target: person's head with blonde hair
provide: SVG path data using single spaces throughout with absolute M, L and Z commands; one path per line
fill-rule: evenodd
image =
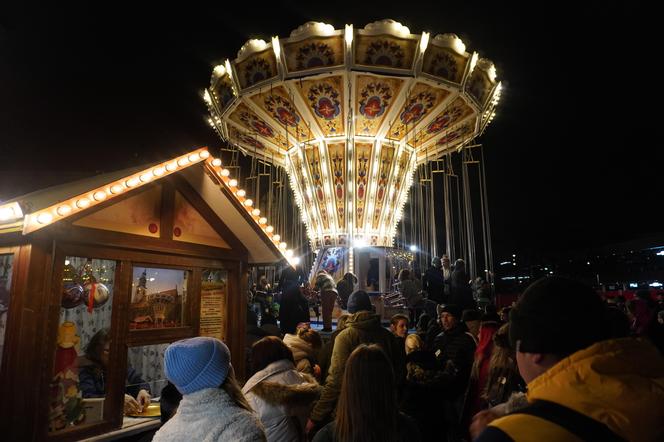
M 420 336 L 416 334 L 409 334 L 405 339 L 405 350 L 407 355 L 413 352 L 418 350 L 422 350 L 424 345 L 422 340 Z

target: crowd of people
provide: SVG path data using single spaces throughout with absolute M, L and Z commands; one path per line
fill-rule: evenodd
M 165 356 L 165 374 L 183 398 L 172 418 L 157 432 L 153 440 L 326 441 L 480 441 L 531 440 L 556 441 L 579 440 L 664 440 L 664 362 L 662 340 L 664 313 L 663 303 L 642 292 L 633 301 L 605 300 L 590 287 L 563 277 L 546 277 L 531 284 L 515 304 L 497 311 L 488 294 L 474 294 L 461 260 L 451 267 L 449 258 L 435 259 L 420 281 L 403 271 L 399 279 L 418 316 L 395 315 L 385 328 L 366 291 L 352 289 L 358 280 L 350 273 L 337 284 L 325 273 L 316 274 L 312 287 L 343 302 L 347 313 L 339 318 L 336 330 L 330 335 L 311 329 L 305 282 L 297 278 L 285 284 L 280 301 L 279 327 L 269 333 L 249 314 L 248 374 L 242 387 L 237 383 L 226 344 L 212 338 L 198 337 L 170 344 Z

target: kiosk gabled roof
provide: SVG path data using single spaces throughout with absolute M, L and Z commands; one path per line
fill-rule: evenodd
M 180 174 L 201 197 L 223 224 L 240 240 L 247 250 L 249 263 L 274 263 L 288 258 L 292 252 L 280 248 L 279 236 L 274 234 L 266 219 L 258 216 L 253 208 L 253 202 L 245 197 L 244 192 L 238 192 L 237 181 L 228 178 L 228 172 L 222 175 L 219 160 L 211 158 L 207 148 L 201 148 L 169 160 L 115 171 L 43 189 L 0 203 L 0 234 L 21 231 L 24 236 L 57 223 L 72 216 L 91 211 L 99 204 L 134 191 L 145 185 L 159 180 L 173 174 Z

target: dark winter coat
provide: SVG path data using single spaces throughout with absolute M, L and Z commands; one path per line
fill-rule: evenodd
M 436 302 L 437 303 L 441 303 L 445 302 L 444 295 L 444 286 L 445 282 L 442 269 L 431 266 L 425 273 L 422 278 L 422 289 L 428 293 L 428 299 Z
M 84 398 L 98 398 L 103 397 L 107 394 L 106 387 L 106 373 L 98 366 L 93 364 L 81 367 L 79 371 L 79 387 Z M 125 393 L 130 395 L 135 398 L 142 388 L 150 393 L 150 387 L 132 367 L 127 367 L 127 373 Z
M 402 398 L 400 402 L 400 409 L 415 420 L 421 432 L 423 440 L 430 441 L 443 440 L 446 434 L 443 423 L 440 418 L 441 412 L 441 403 L 444 396 L 443 387 L 443 373 L 438 368 L 436 359 L 432 352 L 421 350 L 412 352 L 406 356 L 406 367 L 407 371 L 406 378 L 402 391 Z
M 307 299 L 301 294 L 299 287 L 291 287 L 282 294 L 281 303 L 279 313 L 280 325 L 281 331 L 284 335 L 288 333 L 294 333 L 298 323 L 310 321 L 309 307 Z
M 476 308 L 476 304 L 473 295 L 469 282 L 469 278 L 467 274 L 464 270 L 455 270 L 450 277 L 451 291 L 449 303 L 457 305 L 463 310 Z
M 321 384 L 324 384 L 328 374 L 331 362 L 334 345 L 336 338 L 343 330 L 336 329 L 332 334 L 329 339 L 322 347 L 319 353 L 318 362 L 321 369 Z
M 476 347 L 475 341 L 470 335 L 466 326 L 462 323 L 458 323 L 455 327 L 439 334 L 434 341 L 433 350 L 440 367 L 443 373 L 443 381 L 445 385 L 446 396 L 454 398 L 465 393 L 468 383 L 474 359 L 474 354 Z
M 342 331 L 336 338 L 332 354 L 330 369 L 320 399 L 315 406 L 311 414 L 311 420 L 315 422 L 321 422 L 330 417 L 335 408 L 341 388 L 341 383 L 346 363 L 352 351 L 361 344 L 377 344 L 381 346 L 393 364 L 397 384 L 400 385 L 405 377 L 405 350 L 403 345 L 399 345 L 394 335 L 381 325 L 380 316 L 368 311 L 361 311 L 352 315 L 346 323 L 347 328 Z

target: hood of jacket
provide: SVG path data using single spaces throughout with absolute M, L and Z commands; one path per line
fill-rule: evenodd
M 296 335 L 292 334 L 286 334 L 283 340 L 284 344 L 290 348 L 293 353 L 293 356 L 296 362 L 302 359 L 309 358 L 313 358 L 315 354 L 313 346 Z
M 348 318 L 346 325 L 347 328 L 353 327 L 359 329 L 373 329 L 382 328 L 380 316 L 372 312 L 366 311 L 359 311 Z
M 264 369 L 256 373 L 250 378 L 242 389 L 244 394 L 251 392 L 268 403 L 276 405 L 299 406 L 310 404 L 316 400 L 320 393 L 321 387 L 313 377 L 304 373 L 297 372 L 291 361 L 283 359 L 270 364 Z
M 528 401 L 546 400 L 558 403 L 573 409 L 607 425 L 610 429 L 627 440 L 655 440 L 664 434 L 664 359 L 655 347 L 647 341 L 633 338 L 625 338 L 599 342 L 564 359 L 528 384 Z

